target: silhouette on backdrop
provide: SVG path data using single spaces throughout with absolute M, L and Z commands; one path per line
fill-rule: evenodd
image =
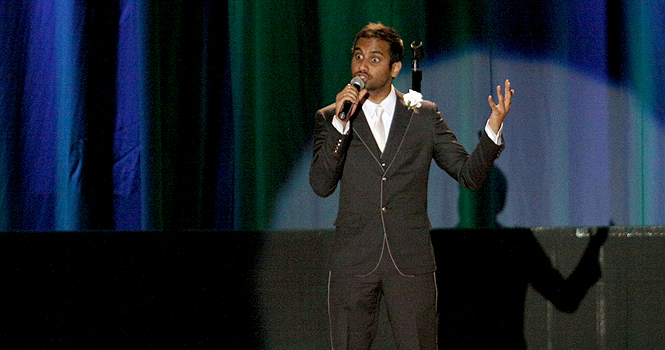
M 524 312 L 526 292 L 529 284 L 560 311 L 570 313 L 575 312 L 588 291 L 601 277 L 601 268 L 599 260 L 600 249 L 608 237 L 608 228 L 599 228 L 596 233 L 591 235 L 585 251 L 573 272 L 566 278 L 557 270 L 530 229 L 500 229 L 496 217 L 505 205 L 507 181 L 499 169 L 494 166 L 490 180 L 476 193 L 466 194 L 460 191 L 460 208 L 466 208 L 460 215 L 459 229 L 454 231 L 433 232 L 432 239 L 438 267 L 439 303 L 439 347 L 447 349 L 484 349 L 499 345 L 513 349 L 527 349 L 524 337 Z

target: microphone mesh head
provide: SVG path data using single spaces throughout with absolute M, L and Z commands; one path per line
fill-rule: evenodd
M 365 84 L 361 77 L 356 76 L 351 80 L 350 84 L 356 86 L 356 87 L 358 90 L 362 90 L 363 89 Z

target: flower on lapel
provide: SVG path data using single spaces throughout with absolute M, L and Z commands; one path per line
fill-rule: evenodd
M 413 109 L 421 107 L 423 99 L 422 98 L 422 94 L 418 92 L 411 89 L 409 89 L 409 92 L 403 96 L 405 104 L 406 104 L 409 110 L 413 110 Z

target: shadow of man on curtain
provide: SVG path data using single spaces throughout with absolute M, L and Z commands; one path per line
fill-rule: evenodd
M 565 279 L 552 262 L 530 229 L 502 229 L 496 218 L 505 205 L 507 180 L 495 165 L 488 180 L 478 192 L 460 193 L 460 220 L 457 231 L 451 232 L 433 232 L 432 239 L 438 268 L 437 279 L 439 294 L 439 347 L 447 349 L 484 349 L 500 344 L 512 349 L 526 349 L 527 345 L 524 337 L 524 314 L 526 293 L 529 285 L 561 311 L 571 313 L 576 311 L 590 288 L 600 279 L 602 274 L 599 259 L 600 249 L 608 236 L 608 228 L 600 228 L 590 238 L 586 248 L 574 271 Z

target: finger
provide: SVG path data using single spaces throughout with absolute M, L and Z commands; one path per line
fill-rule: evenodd
M 357 100 L 358 92 L 355 88 L 349 85 L 344 91 L 345 95 L 346 96 L 352 99 L 352 102 L 354 102 Z
M 507 78 L 505 84 L 506 97 L 508 97 L 514 93 L 514 90 L 510 88 L 512 87 L 511 86 L 510 82 Z
M 498 104 L 502 104 L 504 99 L 500 85 L 498 85 L 497 88 L 497 92 Z
M 343 104 L 344 102 L 348 101 L 352 103 L 356 103 L 358 99 L 358 92 L 354 90 L 356 89 L 350 90 L 344 89 L 337 97 L 337 101 L 339 104 Z
M 368 90 L 364 89 L 359 92 L 354 88 L 353 87 L 354 93 L 358 94 L 357 95 L 354 104 L 352 105 L 352 109 L 350 110 L 349 115 L 355 115 L 355 112 L 357 108 L 364 99 L 369 96 Z
M 343 90 L 339 93 L 339 96 L 346 96 L 351 95 L 355 93 L 357 93 L 357 89 L 351 85 L 349 84 L 347 84 Z
M 350 102 L 352 105 L 353 107 L 354 101 L 353 103 L 354 100 L 345 96 L 341 96 L 336 104 L 336 115 L 339 115 L 347 102 Z
M 351 116 L 355 115 L 355 112 L 357 108 L 358 104 L 356 103 L 355 102 L 352 106 L 350 111 L 349 112 L 349 116 Z
M 515 91 L 513 89 L 509 89 L 510 93 L 507 97 L 506 102 L 507 107 L 509 110 L 512 103 L 512 97 Z
M 366 98 L 370 97 L 369 96 L 369 91 L 366 89 L 362 89 L 358 94 L 358 101 L 360 102 L 364 102 Z
M 488 101 L 491 108 L 493 110 L 497 108 L 497 105 L 494 103 L 492 95 L 489 95 L 488 97 Z

